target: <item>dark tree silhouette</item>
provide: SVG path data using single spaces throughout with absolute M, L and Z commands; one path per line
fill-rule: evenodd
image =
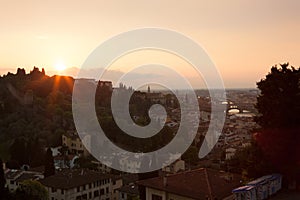
M 257 122 L 264 128 L 298 128 L 300 125 L 300 117 L 299 113 L 300 109 L 300 69 L 291 68 L 288 63 L 286 64 L 282 64 L 280 68 L 276 66 L 272 67 L 270 73 L 266 77 L 266 78 L 257 83 L 257 85 L 261 92 L 257 99 L 257 109 L 261 115 L 258 117 Z
M 51 148 L 48 148 L 46 152 L 45 159 L 45 169 L 44 176 L 47 177 L 55 174 L 55 170 L 54 161 Z
M 26 142 L 24 138 L 17 138 L 13 141 L 15 142 L 10 146 L 10 150 L 11 160 L 13 160 L 17 161 L 20 165 L 27 164 L 28 164 L 28 154 L 26 146 Z
M 2 159 L 0 157 L 0 194 L 4 194 L 5 192 L 5 184 L 6 182 L 4 172 Z
M 300 68 L 296 69 L 292 67 L 290 67 L 288 63 L 280 65 L 280 67 L 275 66 L 271 68 L 271 72 L 266 77 L 256 84 L 261 92 L 257 99 L 257 104 L 256 106 L 260 114 L 256 120 L 261 125 L 261 129 L 256 136 L 257 142 L 262 149 L 265 157 L 274 164 L 274 168 L 285 175 L 289 179 L 295 180 L 300 178 L 300 145 L 299 147 L 300 139 Z
M 49 198 L 48 192 L 42 184 L 36 181 L 30 180 L 24 180 L 17 189 L 15 193 L 15 199 L 18 200 L 48 200 Z

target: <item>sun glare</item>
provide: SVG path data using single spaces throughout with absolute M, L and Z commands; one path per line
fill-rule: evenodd
M 57 63 L 55 67 L 57 71 L 62 71 L 66 69 L 66 66 L 62 63 L 58 63 L 58 65 Z

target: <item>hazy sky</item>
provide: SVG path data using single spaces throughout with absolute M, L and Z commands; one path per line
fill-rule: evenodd
M 66 65 L 69 69 L 64 72 L 73 75 L 93 50 L 102 42 L 114 35 L 137 28 L 148 27 L 157 27 L 171 29 L 184 34 L 199 43 L 207 52 L 218 68 L 224 80 L 225 86 L 237 88 L 246 87 L 255 87 L 255 83 L 265 76 L 272 65 L 289 61 L 294 66 L 300 66 L 300 1 L 296 0 L 233 0 L 223 1 L 219 0 L 195 1 L 138 0 L 126 1 L 87 1 L 71 0 L 59 1 L 53 0 L 49 1 L 31 0 L 22 1 L 12 0 L 0 0 L 0 75 L 10 71 L 15 72 L 18 66 L 29 70 L 34 66 L 43 67 L 51 74 L 57 73 L 55 66 L 61 64 Z M 114 70 L 121 73 L 123 67 L 137 64 L 135 58 L 123 58 L 124 62 L 115 64 Z M 167 64 L 180 65 L 180 62 L 163 56 L 148 56 L 144 54 L 145 58 L 155 58 L 166 59 Z M 140 65 L 144 57 L 139 55 L 138 60 Z M 193 76 L 189 70 L 186 76 Z

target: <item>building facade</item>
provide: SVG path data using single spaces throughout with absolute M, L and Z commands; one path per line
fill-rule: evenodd
M 46 187 L 49 194 L 49 199 L 52 200 L 113 200 L 117 200 L 119 195 L 118 188 L 122 187 L 122 179 L 114 177 L 113 175 L 105 174 L 89 170 L 63 170 L 53 175 L 39 181 Z

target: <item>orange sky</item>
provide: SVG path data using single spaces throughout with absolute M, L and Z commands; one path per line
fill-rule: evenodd
M 90 53 L 102 42 L 114 35 L 137 28 L 148 27 L 158 27 L 170 29 L 180 32 L 193 39 L 203 47 L 217 66 L 223 78 L 226 87 L 236 88 L 247 87 L 255 87 L 255 83 L 265 76 L 272 65 L 288 61 L 295 66 L 300 66 L 300 15 L 299 11 L 300 1 L 296 0 L 283 1 L 279 0 L 254 0 L 250 1 L 240 0 L 221 1 L 217 0 L 198 1 L 164 1 L 158 0 L 146 1 L 142 0 L 122 1 L 86 1 L 72 0 L 60 1 L 54 0 L 48 1 L 30 0 L 26 1 L 8 0 L 1 0 L 0 13 L 0 25 L 1 29 L 0 36 L 0 75 L 10 71 L 15 72 L 18 66 L 29 70 L 34 66 L 43 67 L 51 74 L 57 73 L 55 66 L 59 64 L 65 64 L 69 69 L 64 72 L 74 76 L 76 70 L 85 60 Z M 142 63 L 133 58 L 128 58 L 114 65 L 115 69 L 122 70 L 126 67 Z M 165 55 L 166 63 L 176 66 L 181 62 Z M 152 55 L 139 57 L 139 61 L 156 57 Z M 192 76 L 192 71 L 186 71 L 188 76 Z

